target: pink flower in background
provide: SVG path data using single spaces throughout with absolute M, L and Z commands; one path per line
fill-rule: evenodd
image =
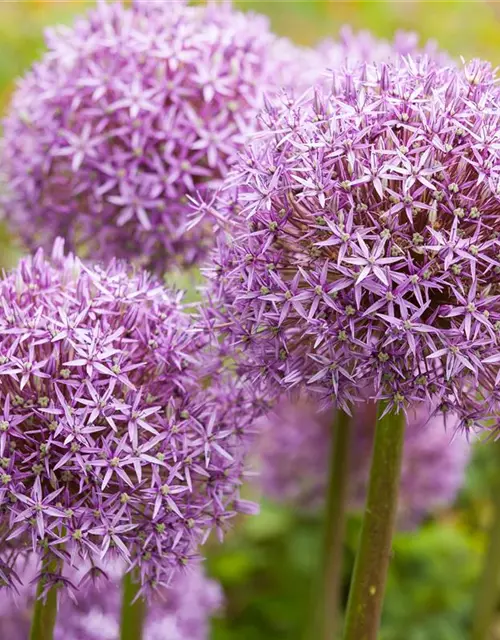
M 377 38 L 369 31 L 365 30 L 354 32 L 349 26 L 345 26 L 340 30 L 338 39 L 328 39 L 319 43 L 315 50 L 328 69 L 335 69 L 347 65 L 356 65 L 361 62 L 374 63 L 388 62 L 401 56 L 405 56 L 417 59 L 424 56 L 442 64 L 450 64 L 451 58 L 439 49 L 434 41 L 429 41 L 420 47 L 418 34 L 413 32 L 397 31 L 391 41 Z
M 260 471 L 259 481 L 263 494 L 274 500 L 306 509 L 321 507 L 325 501 L 334 414 L 334 409 L 319 411 L 311 401 L 282 400 L 273 412 L 259 422 L 259 435 L 253 448 Z M 452 504 L 464 480 L 465 470 L 470 457 L 471 447 L 464 435 L 454 430 L 450 415 L 446 430 L 443 415 L 432 416 L 427 405 L 409 408 L 404 450 L 399 499 L 399 521 L 402 526 L 415 525 L 427 514 Z M 348 488 L 350 510 L 363 510 L 368 484 L 375 423 L 375 404 L 365 403 L 358 406 L 352 418 Z
M 209 640 L 210 618 L 222 608 L 223 602 L 222 590 L 216 582 L 206 577 L 201 565 L 197 564 L 177 575 L 168 589 L 158 595 L 148 606 L 144 629 L 144 640 Z M 65 595 L 61 595 L 54 635 L 54 640 L 118 640 L 119 636 L 121 597 L 120 579 L 123 572 L 117 564 L 103 567 L 99 572 L 94 571 L 95 576 L 101 574 L 101 580 L 97 577 L 92 581 L 88 580 L 89 567 L 70 571 L 68 576 L 75 585 L 81 583 L 81 589 L 75 591 L 72 599 Z M 21 581 L 17 594 L 0 589 L 0 637 L 10 640 L 28 640 L 31 612 L 35 596 L 35 586 L 32 582 L 37 574 L 37 557 L 32 555 L 17 561 L 16 568 Z M 104 574 L 109 580 L 102 580 Z

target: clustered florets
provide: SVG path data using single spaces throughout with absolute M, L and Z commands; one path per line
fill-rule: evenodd
M 306 509 L 322 507 L 325 499 L 335 412 L 332 408 L 318 412 L 312 401 L 303 398 L 294 401 L 282 400 L 272 412 L 258 423 L 259 435 L 255 442 L 254 453 L 260 464 L 259 484 L 264 494 L 272 499 Z M 443 415 L 429 418 L 432 412 L 428 404 L 408 408 L 408 414 L 401 475 L 399 503 L 399 521 L 401 526 L 415 526 L 427 514 L 452 503 L 464 481 L 465 470 L 470 456 L 470 444 L 462 433 L 455 433 L 452 424 L 445 425 Z M 348 484 L 348 502 L 352 510 L 363 509 L 368 485 L 377 408 L 373 402 L 357 405 L 352 419 Z
M 85 266 L 77 259 L 63 254 L 62 241 L 57 242 L 50 262 L 40 249 L 33 258 L 22 259 L 18 267 L 0 282 L 0 539 L 20 551 L 28 549 L 73 563 L 82 558 L 120 556 L 139 572 L 145 589 L 169 580 L 170 574 L 196 556 L 196 548 L 214 525 L 220 532 L 234 511 L 250 509 L 246 502 L 237 500 L 245 450 L 246 429 L 251 425 L 254 404 L 246 389 L 222 370 L 217 355 L 181 304 L 180 295 L 169 293 L 146 273 L 130 273 L 125 266 L 113 260 L 107 268 Z M 8 574 L 8 567 L 2 566 L 2 577 Z
M 194 565 L 187 571 L 178 574 L 167 591 L 150 600 L 147 611 L 143 634 L 144 640 L 208 640 L 210 617 L 219 611 L 223 603 L 223 597 L 220 585 L 206 577 L 200 565 Z M 60 598 L 58 615 L 54 631 L 54 640 L 116 640 L 119 636 L 121 591 L 119 584 L 122 573 L 120 565 L 115 564 L 89 572 L 89 567 L 66 571 L 66 579 L 82 586 L 71 598 L 64 594 Z M 39 568 L 36 556 L 31 555 L 16 562 L 16 569 L 21 580 L 16 593 L 0 590 L 0 627 L 3 637 L 9 640 L 25 640 L 29 635 L 29 626 L 35 595 L 37 573 Z
M 319 89 L 299 101 L 284 99 L 271 103 L 263 116 L 264 131 L 245 152 L 216 204 L 220 215 L 233 216 L 235 201 L 241 211 L 233 242 L 221 242 L 211 272 L 211 295 L 218 301 L 213 324 L 244 351 L 254 377 L 280 389 L 307 386 L 320 392 L 326 403 L 333 401 L 348 410 L 363 388 L 372 387 L 374 399 L 385 399 L 394 410 L 413 401 L 429 401 L 440 412 L 455 411 L 463 428 L 471 428 L 496 414 L 498 371 L 500 360 L 499 238 L 500 96 L 488 65 L 474 61 L 460 69 L 440 66 L 424 57 L 417 61 L 401 59 L 386 64 L 366 65 L 334 72 L 332 90 Z
M 69 248 L 98 259 L 129 258 L 161 274 L 170 267 L 191 265 L 202 259 L 213 240 L 213 224 L 207 215 L 199 225 L 192 225 L 189 197 L 196 198 L 225 175 L 233 155 L 242 144 L 246 133 L 256 127 L 256 113 L 264 103 L 264 91 L 275 93 L 280 85 L 295 81 L 300 60 L 299 49 L 271 33 L 265 17 L 237 12 L 228 5 L 188 6 L 182 2 L 136 2 L 132 8 L 103 3 L 72 27 L 49 31 L 47 38 L 48 52 L 19 83 L 4 128 L 2 169 L 8 182 L 4 205 L 5 215 L 29 247 L 50 247 L 56 236 L 66 237 Z

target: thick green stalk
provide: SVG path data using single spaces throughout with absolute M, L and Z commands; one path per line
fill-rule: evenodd
M 345 517 L 345 507 L 349 458 L 350 426 L 350 417 L 342 411 L 338 411 L 334 419 L 332 437 L 329 476 L 325 514 L 325 523 L 323 557 L 321 569 L 321 588 L 319 602 L 319 637 L 323 640 L 333 640 L 337 631 L 340 608 L 340 589 L 342 573 L 342 565 Z
M 30 640 L 53 640 L 53 635 L 57 614 L 57 589 L 55 586 L 51 588 L 44 599 L 41 597 L 44 590 L 46 578 L 47 574 L 52 574 L 57 571 L 58 560 L 48 560 L 44 559 L 42 562 L 41 576 L 38 583 L 36 595 L 36 599 L 34 604 L 30 635 Z
M 388 414 L 378 419 L 376 427 L 368 493 L 360 540 L 357 552 L 347 608 L 343 640 L 377 640 L 388 569 L 391 555 L 391 546 L 396 514 L 404 439 L 405 424 L 404 413 L 398 414 Z
M 145 613 L 145 605 L 144 600 L 140 597 L 136 599 L 137 594 L 140 588 L 140 580 L 134 581 L 134 574 L 130 571 L 123 577 L 122 588 L 122 604 L 121 613 L 120 640 L 142 640 L 143 629 Z
M 500 558 L 500 470 L 497 470 L 496 479 L 492 488 L 492 492 L 494 511 L 487 547 L 484 558 L 482 574 L 478 585 L 473 613 L 471 640 L 486 640 L 489 635 L 499 598 Z M 500 463 L 500 441 L 490 444 L 494 452 L 495 457 Z

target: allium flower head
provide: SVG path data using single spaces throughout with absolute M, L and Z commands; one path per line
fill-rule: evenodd
M 319 412 L 312 402 L 301 399 L 297 401 L 282 400 L 273 411 L 259 422 L 259 435 L 256 440 L 254 452 L 260 463 L 260 485 L 264 494 L 277 501 L 290 503 L 303 508 L 321 507 L 325 499 L 329 460 L 335 412 L 332 408 Z M 465 469 L 469 459 L 471 448 L 463 433 L 454 433 L 450 423 L 445 430 L 443 415 L 430 418 L 429 406 L 410 407 L 408 414 L 401 477 L 399 503 L 399 519 L 402 526 L 416 525 L 422 517 L 438 508 L 452 503 L 464 480 Z M 364 403 L 357 407 L 352 420 L 352 428 L 348 485 L 348 498 L 352 510 L 363 509 L 368 486 L 376 409 L 374 403 Z
M 216 582 L 207 578 L 200 565 L 194 565 L 189 571 L 179 573 L 173 581 L 171 587 L 148 605 L 143 640 L 208 640 L 210 618 L 221 608 L 223 599 L 220 587 Z M 91 582 L 85 582 L 87 568 L 70 572 L 72 582 L 83 584 L 72 599 L 64 595 L 60 599 L 58 615 L 54 632 L 54 640 L 118 640 L 119 634 L 121 598 L 120 573 L 117 567 L 106 567 L 106 575 L 110 582 L 97 579 Z M 0 636 L 9 640 L 28 640 L 31 612 L 35 596 L 35 584 L 31 581 L 36 578 L 37 565 L 35 556 L 31 556 L 18 562 L 16 568 L 22 581 L 18 594 L 4 590 L 0 591 Z
M 246 431 L 251 422 L 252 402 L 244 387 L 228 379 L 206 347 L 206 337 L 193 330 L 191 317 L 182 308 L 180 295 L 169 293 L 145 273 L 129 273 L 124 265 L 114 261 L 106 269 L 87 267 L 70 255 L 64 257 L 61 242 L 56 242 L 52 262 L 40 251 L 25 260 L 0 282 L 0 538 L 19 550 L 27 549 L 61 558 L 67 564 L 81 559 L 120 556 L 139 570 L 145 587 L 167 581 L 174 570 L 190 561 L 212 525 L 221 531 L 226 520 L 237 510 L 249 511 L 247 503 L 237 501 Z
M 9 194 L 4 204 L 5 215 L 30 247 L 50 247 L 56 236 L 65 237 L 70 247 L 95 258 L 123 257 L 142 260 L 142 264 L 160 273 L 173 266 L 189 266 L 202 258 L 214 237 L 208 217 L 193 229 L 189 199 L 224 176 L 247 131 L 256 128 L 256 111 L 263 106 L 263 93 L 293 81 L 300 59 L 299 50 L 271 33 L 265 17 L 237 12 L 227 4 L 213 3 L 202 7 L 170 2 L 138 2 L 131 8 L 103 2 L 71 28 L 63 27 L 47 32 L 47 53 L 19 83 L 4 128 L 3 170 L 7 177 Z
M 318 89 L 298 102 L 284 98 L 269 105 L 262 118 L 266 130 L 246 151 L 218 201 L 220 215 L 234 215 L 235 202 L 239 208 L 241 224 L 232 243 L 221 243 L 212 272 L 218 318 L 213 322 L 244 349 L 256 376 L 281 388 L 308 385 L 348 410 L 362 386 L 374 388 L 373 397 L 385 399 L 393 409 L 414 401 L 429 401 L 440 411 L 454 410 L 462 427 L 472 427 L 495 412 L 500 355 L 499 242 L 500 96 L 488 65 L 475 61 L 459 69 L 441 66 L 424 57 L 335 71 L 333 90 Z

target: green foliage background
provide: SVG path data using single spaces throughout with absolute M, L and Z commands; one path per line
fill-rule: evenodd
M 450 510 L 427 522 L 416 532 L 398 533 L 395 542 L 381 640 L 466 640 L 472 598 L 484 547 L 485 532 L 491 517 L 489 480 L 496 467 L 489 446 L 480 446 L 469 470 L 466 485 L 456 505 Z M 209 540 L 207 562 L 210 572 L 221 581 L 226 591 L 227 603 L 225 614 L 214 622 L 213 637 L 217 640 L 300 640 L 310 624 L 309 611 L 314 600 L 314 576 L 320 539 L 321 514 L 305 516 L 285 507 L 263 502 L 261 516 L 239 520 L 223 546 Z M 286 1 L 245 1 L 235 3 L 240 7 L 268 14 L 276 31 L 304 44 L 311 44 L 325 37 L 334 37 L 343 24 L 350 24 L 356 29 L 367 28 L 380 37 L 391 37 L 396 29 L 416 30 L 424 39 L 432 38 L 455 56 L 487 58 L 496 64 L 500 61 L 500 4 L 472 0 L 468 2 L 422 2 L 403 0 L 398 2 L 309 0 L 293 2 Z M 43 51 L 43 30 L 46 25 L 69 22 L 92 4 L 86 1 L 1 0 L 0 5 L 0 111 L 6 107 L 16 79 Z M 345 554 L 345 595 L 359 527 L 359 520 L 354 516 L 349 523 Z M 0 224 L 0 266 L 9 266 L 16 256 L 15 244 Z M 500 614 L 497 629 L 492 630 L 491 640 L 500 639 Z

